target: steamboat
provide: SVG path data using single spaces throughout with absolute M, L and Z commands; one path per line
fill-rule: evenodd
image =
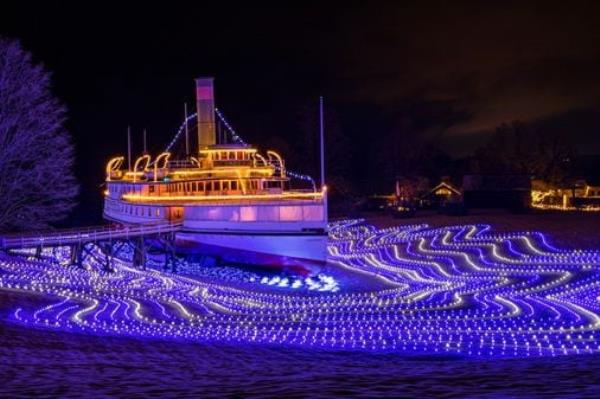
M 326 187 L 317 188 L 314 182 L 310 188 L 293 188 L 283 159 L 276 151 L 267 151 L 262 154 L 254 147 L 242 142 L 226 142 L 217 139 L 213 78 L 198 78 L 196 84 L 197 151 L 189 151 L 187 116 L 186 121 L 186 154 L 176 159 L 171 152 L 164 152 L 153 158 L 145 153 L 133 161 L 129 151 L 127 164 L 124 156 L 115 157 L 108 162 L 106 168 L 106 187 L 104 203 L 104 218 L 114 223 L 132 225 L 175 223 L 181 226 L 175 236 L 175 250 L 182 255 L 196 255 L 230 263 L 263 266 L 309 274 L 319 270 L 326 259 L 327 231 L 327 202 Z

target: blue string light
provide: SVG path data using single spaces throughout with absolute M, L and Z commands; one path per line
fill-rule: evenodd
M 179 128 L 177 132 L 169 144 L 166 148 L 164 152 L 170 152 L 172 148 L 179 138 L 183 133 L 185 130 L 186 124 L 188 123 L 195 118 L 196 118 L 197 114 L 198 113 L 193 113 L 193 114 L 187 117 L 184 121 Z
M 23 307 L 9 306 L 12 311 L 2 313 L 22 325 L 90 334 L 126 336 L 177 341 L 238 343 L 420 354 L 446 353 L 477 357 L 517 357 L 570 355 L 600 353 L 600 251 L 558 249 L 549 244 L 543 234 L 535 232 L 493 233 L 488 225 L 457 225 L 438 228 L 418 224 L 379 228 L 355 219 L 330 223 L 328 260 L 332 265 L 327 276 L 260 278 L 240 269 L 236 275 L 219 268 L 223 274 L 208 273 L 192 278 L 153 269 L 149 259 L 147 271 L 132 267 L 133 247 L 113 251 L 110 274 L 104 270 L 106 255 L 100 247 L 90 244 L 85 248 L 90 255 L 82 261 L 82 268 L 70 267 L 70 248 L 44 248 L 39 259 L 34 258 L 35 249 L 24 250 L 21 254 L 29 259 L 0 255 L 0 290 L 36 295 L 36 302 Z M 180 259 L 182 269 L 197 268 L 190 261 Z

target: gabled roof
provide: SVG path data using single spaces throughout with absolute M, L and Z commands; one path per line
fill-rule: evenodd
M 429 191 L 427 195 L 433 194 L 438 190 L 441 188 L 445 188 L 457 195 L 462 195 L 462 193 L 457 189 L 448 183 L 444 182 L 441 182 L 436 186 Z

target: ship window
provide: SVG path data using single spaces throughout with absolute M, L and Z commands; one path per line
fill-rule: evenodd
M 306 221 L 320 221 L 324 219 L 323 207 L 321 206 L 304 206 L 303 209 L 303 219 Z
M 253 207 L 243 206 L 245 207 L 240 207 L 240 215 L 239 220 L 242 221 L 256 221 L 258 216 L 257 207 Z
M 229 183 L 231 182 L 227 181 L 223 181 L 222 184 L 222 189 L 225 190 L 229 190 Z
M 211 182 L 207 182 L 205 186 L 206 187 L 206 191 L 212 191 L 212 186 Z
M 149 187 L 149 191 L 150 193 L 154 193 L 155 189 L 154 185 L 150 185 Z
M 235 181 L 232 181 L 231 184 L 231 189 L 234 190 L 238 190 L 238 185 L 237 183 L 239 182 Z
M 280 220 L 283 221 L 298 221 L 302 220 L 302 207 L 300 206 L 282 206 L 280 209 Z
M 278 181 L 266 181 L 265 184 L 265 188 L 280 188 L 281 186 L 280 182 Z
M 221 190 L 221 186 L 220 181 L 214 181 L 213 184 L 213 190 L 215 191 L 219 191 Z

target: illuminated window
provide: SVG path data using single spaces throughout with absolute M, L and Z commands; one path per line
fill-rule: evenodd
M 256 221 L 258 216 L 257 207 L 240 207 L 240 221 Z
M 300 206 L 282 206 L 280 209 L 280 220 L 283 221 L 297 221 L 302 220 L 302 207 Z

